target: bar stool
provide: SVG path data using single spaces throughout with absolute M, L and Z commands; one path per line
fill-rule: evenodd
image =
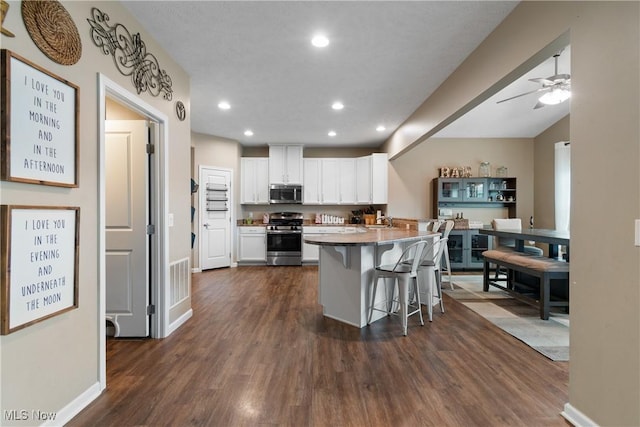
M 422 273 L 426 272 L 433 281 L 435 283 L 441 311 L 444 314 L 444 306 L 442 296 L 442 290 L 440 274 L 440 270 L 443 254 L 447 247 L 448 238 L 440 238 L 433 246 L 433 250 L 435 250 L 435 254 L 431 260 L 425 255 L 418 268 L 418 278 Z M 428 311 L 428 317 L 430 322 L 432 321 L 433 307 L 433 289 L 430 282 L 428 280 L 424 280 L 424 286 L 428 286 L 427 293 L 429 300 L 427 305 Z
M 384 312 L 388 315 L 396 314 L 393 310 L 396 303 L 400 305 L 400 315 L 402 319 L 403 336 L 407 336 L 407 322 L 410 315 L 419 314 L 420 321 L 421 325 L 424 325 L 421 308 L 417 277 L 418 269 L 425 255 L 429 251 L 432 244 L 422 240 L 407 246 L 395 264 L 383 265 L 377 266 L 374 271 L 373 283 L 373 287 L 370 298 L 368 320 L 367 324 L 371 323 L 372 315 L 374 310 Z M 375 301 L 378 282 L 380 278 L 387 279 L 394 279 L 394 288 L 391 293 L 391 298 L 383 301 L 387 307 L 383 309 L 375 307 Z M 416 295 L 417 305 L 410 305 L 409 298 L 409 288 L 412 284 L 414 288 L 413 291 Z M 397 282 L 399 292 L 398 299 L 394 298 L 395 294 L 395 283 Z M 389 293 L 386 287 L 387 282 L 385 279 L 385 294 L 388 299 Z M 405 262 L 411 259 L 410 263 Z

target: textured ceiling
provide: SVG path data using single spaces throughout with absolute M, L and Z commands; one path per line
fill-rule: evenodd
M 191 76 L 190 118 L 193 131 L 238 140 L 244 145 L 261 145 L 269 143 L 300 143 L 310 146 L 376 146 L 382 143 L 456 68 L 511 11 L 518 2 L 458 1 L 329 2 L 309 1 L 286 2 L 204 1 L 124 1 L 125 5 L 144 27 Z M 322 32 L 330 38 L 330 45 L 322 50 L 311 46 L 310 39 L 315 32 Z M 459 136 L 474 131 L 474 123 L 463 123 L 464 117 L 450 127 Z M 342 111 L 333 111 L 330 106 L 337 99 L 346 105 Z M 225 99 L 232 105 L 230 110 L 218 110 L 217 103 Z M 243 136 L 244 129 L 252 129 L 253 137 Z M 381 133 L 374 129 L 381 123 L 387 130 Z M 338 134 L 332 138 L 326 135 L 330 129 Z

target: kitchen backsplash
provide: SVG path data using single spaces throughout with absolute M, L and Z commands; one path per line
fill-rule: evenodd
M 253 213 L 253 220 L 262 219 L 264 213 L 283 212 L 283 211 L 292 212 L 302 212 L 305 220 L 314 221 L 316 214 L 323 214 L 345 218 L 345 223 L 349 223 L 352 216 L 352 210 L 362 210 L 368 206 L 357 205 L 351 206 L 347 205 L 343 206 L 320 206 L 291 204 L 283 204 L 279 205 L 272 205 L 266 206 L 262 205 L 253 207 L 244 204 L 237 219 L 244 219 L 249 217 L 249 213 Z M 382 213 L 387 214 L 384 206 L 373 205 L 375 210 L 381 209 Z

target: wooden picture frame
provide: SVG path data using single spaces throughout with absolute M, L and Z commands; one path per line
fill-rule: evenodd
M 78 307 L 79 226 L 80 207 L 25 206 L 21 205 L 0 205 L 0 246 L 1 250 L 0 265 L 0 335 L 6 335 L 34 324 Z
M 1 49 L 1 82 L 2 88 L 1 101 L 1 151 L 0 176 L 1 180 L 64 187 L 78 187 L 79 161 L 79 87 L 8 50 Z

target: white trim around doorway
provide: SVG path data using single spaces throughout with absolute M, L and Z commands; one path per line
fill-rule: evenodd
M 158 315 L 152 317 L 150 332 L 152 338 L 163 338 L 168 335 L 169 315 L 168 287 L 169 267 L 168 237 L 169 233 L 167 220 L 168 216 L 168 188 L 167 184 L 168 160 L 168 116 L 153 107 L 102 74 L 98 72 L 98 139 L 99 143 L 98 156 L 98 246 L 99 250 L 98 267 L 99 293 L 99 381 L 101 390 L 106 389 L 106 277 L 105 254 L 106 249 L 105 232 L 106 217 L 105 194 L 105 134 L 106 98 L 110 97 L 158 124 L 158 138 L 154 163 L 156 170 L 154 187 L 155 191 L 156 206 L 152 216 L 156 221 L 157 238 L 154 250 L 150 253 L 152 264 L 151 304 L 156 306 Z

